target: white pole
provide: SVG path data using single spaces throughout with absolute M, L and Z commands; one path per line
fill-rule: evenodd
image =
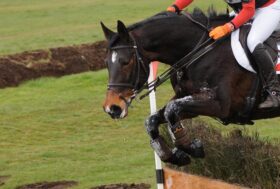
M 157 184 L 157 189 L 164 189 L 164 183 L 163 170 L 160 158 L 159 157 L 156 153 L 157 152 L 154 152 L 155 160 Z M 149 95 L 150 106 L 150 110 L 151 114 L 153 114 L 157 111 L 156 102 L 156 98 L 155 91 L 153 90 Z M 152 82 L 156 77 L 157 67 L 158 62 L 152 62 L 150 65 L 150 73 L 149 77 L 148 82 Z M 153 88 L 148 89 L 150 90 L 154 89 Z

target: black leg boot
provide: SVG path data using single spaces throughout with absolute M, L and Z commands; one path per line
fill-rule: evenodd
M 264 102 L 259 105 L 259 108 L 275 108 L 280 106 L 280 85 L 274 68 L 273 61 L 265 46 L 262 44 L 258 44 L 254 50 L 253 55 L 258 68 L 258 73 L 262 80 L 263 85 L 269 94 L 267 98 Z

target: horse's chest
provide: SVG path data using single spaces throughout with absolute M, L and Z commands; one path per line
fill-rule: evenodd
M 194 91 L 194 86 L 192 81 L 185 79 L 177 80 L 176 78 L 176 81 L 172 83 L 173 88 L 177 96 L 184 96 L 192 94 L 195 90 Z

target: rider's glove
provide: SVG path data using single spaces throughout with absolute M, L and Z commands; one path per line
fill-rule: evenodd
M 233 32 L 235 28 L 233 24 L 229 22 L 222 26 L 219 26 L 213 29 L 209 34 L 209 36 L 215 40 L 219 39 L 232 32 L 232 30 Z
M 167 10 L 169 12 L 173 12 L 178 14 L 182 11 L 178 8 L 178 5 L 177 7 L 174 3 L 174 5 L 168 7 Z

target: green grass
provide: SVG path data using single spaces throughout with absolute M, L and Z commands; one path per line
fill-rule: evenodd
M 2 189 L 11 189 L 18 185 L 42 181 L 73 180 L 80 182 L 77 188 L 84 189 L 92 186 L 109 183 L 132 182 L 144 182 L 154 184 L 154 176 L 153 153 L 149 144 L 149 139 L 143 125 L 144 119 L 149 113 L 148 100 L 133 103 L 134 107 L 130 110 L 129 115 L 125 120 L 115 121 L 103 112 L 101 105 L 105 95 L 107 72 L 104 70 L 100 71 L 68 76 L 59 79 L 45 78 L 28 82 L 17 88 L 8 88 L 0 91 L 0 175 L 11 175 L 12 177 Z M 279 118 L 268 121 L 258 122 L 256 126 L 248 127 L 252 130 L 259 130 L 262 137 L 279 137 Z M 158 89 L 158 106 L 162 107 L 173 94 L 168 83 Z M 206 121 L 217 126 L 217 122 L 207 118 Z M 221 129 L 225 127 L 218 125 Z M 228 130 L 232 128 L 227 126 Z
M 105 94 L 107 71 L 103 70 L 98 72 L 92 72 L 64 77 L 59 79 L 49 78 L 44 78 L 28 82 L 17 88 L 8 88 L 0 91 L 0 175 L 9 175 L 13 176 L 2 189 L 10 189 L 23 184 L 42 181 L 73 180 L 80 182 L 78 188 L 82 189 L 101 184 L 126 182 L 124 183 L 141 182 L 154 184 L 154 174 L 153 153 L 149 144 L 149 140 L 143 125 L 145 117 L 150 113 L 147 100 L 134 103 L 134 108 L 130 110 L 130 115 L 126 120 L 115 121 L 103 112 L 102 103 Z M 169 97 L 163 96 L 160 105 Z M 158 91 L 163 92 L 164 88 Z
M 53 47 L 92 42 L 104 39 L 99 22 L 103 20 L 105 24 L 114 29 L 116 25 L 117 20 L 121 20 L 128 24 L 138 21 L 166 9 L 173 1 L 169 0 L 168 1 L 156 0 L 121 0 L 123 1 L 111 0 L 50 0 L 46 1 L 42 0 L 1 0 L 0 3 L 0 55 L 19 52 L 27 50 L 42 49 Z M 215 0 L 210 2 L 203 0 L 197 0 L 192 6 L 199 6 L 205 11 L 209 5 L 213 3 L 218 7 L 224 8 L 225 6 L 221 0 Z

